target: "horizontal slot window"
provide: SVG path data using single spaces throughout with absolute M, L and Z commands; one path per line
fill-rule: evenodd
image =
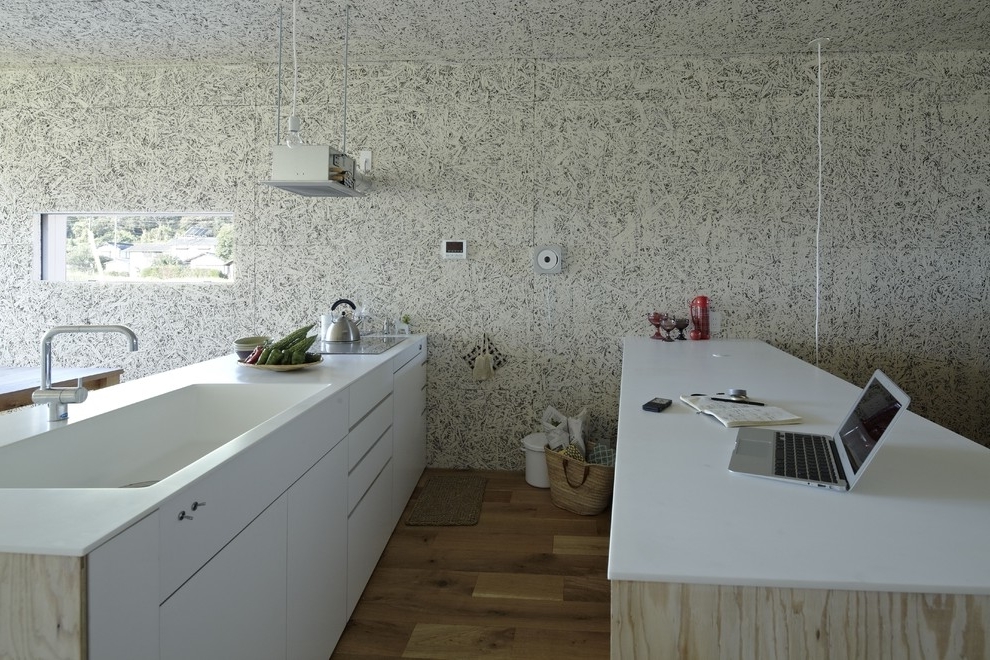
M 147 281 L 196 282 L 229 282 L 235 277 L 233 213 L 190 213 L 48 213 L 40 215 L 40 237 L 37 260 L 41 279 L 56 281 L 97 281 L 132 282 Z

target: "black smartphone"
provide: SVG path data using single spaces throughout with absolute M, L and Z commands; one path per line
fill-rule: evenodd
M 642 408 L 647 411 L 656 412 L 661 412 L 670 406 L 672 402 L 670 399 L 661 398 L 657 397 L 643 404 Z

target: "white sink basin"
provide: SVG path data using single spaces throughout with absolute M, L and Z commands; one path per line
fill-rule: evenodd
M 0 448 L 0 488 L 112 488 L 146 486 L 168 477 L 322 389 L 326 385 L 288 384 L 200 384 L 189 386 L 45 432 Z

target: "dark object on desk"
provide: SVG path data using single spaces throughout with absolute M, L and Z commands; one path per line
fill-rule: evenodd
M 661 412 L 670 406 L 672 402 L 671 400 L 657 397 L 643 404 L 642 408 L 647 411 L 660 413 Z
M 749 405 L 764 406 L 765 404 L 761 402 L 746 400 L 726 398 L 710 397 L 712 401 L 716 401 Z

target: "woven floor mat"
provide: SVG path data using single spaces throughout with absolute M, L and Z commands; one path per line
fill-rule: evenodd
M 439 476 L 431 476 L 420 493 L 415 504 L 406 521 L 407 526 L 456 526 L 477 524 L 480 515 L 487 479 L 479 476 Z

